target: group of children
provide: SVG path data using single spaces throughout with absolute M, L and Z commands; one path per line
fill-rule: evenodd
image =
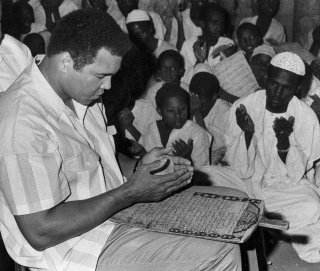
M 121 69 L 113 79 L 111 95 L 104 95 L 109 121 L 118 127 L 118 148 L 129 155 L 142 155 L 153 147 L 172 145 L 175 153 L 191 159 L 195 166 L 222 163 L 225 150 L 224 136 L 230 106 L 238 97 L 221 88 L 218 80 L 213 73 L 213 67 L 222 60 L 238 51 L 242 51 L 260 87 L 265 88 L 268 66 L 271 59 L 276 53 L 271 45 L 285 43 L 285 32 L 283 26 L 273 18 L 279 10 L 280 0 L 258 1 L 258 15 L 251 18 L 245 18 L 233 32 L 229 15 L 225 9 L 211 0 L 200 0 L 180 1 L 174 11 L 170 39 L 166 41 L 167 30 L 157 12 L 140 10 L 138 0 L 118 0 L 114 1 L 96 0 L 70 1 L 72 0 L 41 1 L 37 0 L 18 0 L 10 8 L 11 17 L 4 16 L 2 29 L 7 33 L 24 42 L 30 49 L 33 56 L 44 53 L 50 32 L 57 21 L 67 13 L 79 8 L 94 8 L 107 12 L 115 19 L 122 30 L 127 33 L 135 46 L 123 60 Z

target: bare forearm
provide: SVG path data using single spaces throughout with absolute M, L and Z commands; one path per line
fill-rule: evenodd
M 183 26 L 183 22 L 181 20 L 177 20 L 178 27 L 177 42 L 176 46 L 179 51 L 180 51 L 185 40 L 184 30 Z
M 132 203 L 131 199 L 126 198 L 126 190 L 125 186 L 121 186 L 121 187 L 89 199 L 68 202 L 64 202 L 45 212 L 39 215 L 28 215 L 27 221 L 23 222 L 28 224 L 28 227 L 20 227 L 26 238 L 35 249 L 39 250 L 43 250 L 63 242 L 69 239 L 80 235 L 96 227 L 121 210 L 129 207 Z M 29 228 L 28 232 L 24 232 L 22 228 Z M 21 217 L 16 217 L 18 224 Z

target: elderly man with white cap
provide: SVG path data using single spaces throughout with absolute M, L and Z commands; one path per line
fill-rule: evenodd
M 287 233 L 292 236 L 293 246 L 301 259 L 310 262 L 320 262 L 320 206 L 319 189 L 320 181 L 315 170 L 316 164 L 320 157 L 320 131 L 319 122 L 315 114 L 309 106 L 295 96 L 299 89 L 300 84 L 305 73 L 305 66 L 302 60 L 295 54 L 288 52 L 277 54 L 271 61 L 268 70 L 266 89 L 258 91 L 235 102 L 230 111 L 230 115 L 225 139 L 227 148 L 226 159 L 231 167 L 219 167 L 203 168 L 211 176 L 214 184 L 229 186 L 243 190 L 253 197 L 264 199 L 267 212 L 280 214 L 285 220 L 289 221 L 289 229 Z M 304 237 L 304 243 L 297 242 L 296 236 Z
M 151 18 L 147 12 L 139 9 L 135 9 L 128 14 L 126 21 L 128 32 L 131 40 L 140 48 L 148 51 L 158 58 L 161 53 L 167 50 L 177 50 L 175 46 L 167 42 L 162 39 L 155 37 L 155 29 Z

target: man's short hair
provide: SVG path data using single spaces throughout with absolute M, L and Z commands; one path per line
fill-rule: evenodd
M 104 48 L 114 55 L 122 57 L 131 47 L 131 43 L 128 36 L 123 32 L 113 18 L 105 12 L 89 8 L 72 12 L 61 19 L 53 31 L 47 50 L 47 54 L 49 57 L 63 52 L 68 52 L 74 61 L 74 69 L 79 70 L 85 66 L 94 62 L 94 59 L 100 49 Z

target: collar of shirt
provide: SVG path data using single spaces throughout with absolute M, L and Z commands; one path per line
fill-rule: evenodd
M 52 113 L 54 117 L 55 117 L 57 121 L 63 112 L 69 115 L 76 115 L 70 108 L 65 105 L 63 101 L 53 89 L 49 83 L 45 78 L 39 69 L 36 63 L 36 60 L 27 68 L 26 73 L 29 73 L 30 76 L 35 79 L 36 89 L 37 93 L 29 92 L 30 95 L 34 97 L 37 95 L 36 98 L 40 99 L 46 105 L 48 110 Z

